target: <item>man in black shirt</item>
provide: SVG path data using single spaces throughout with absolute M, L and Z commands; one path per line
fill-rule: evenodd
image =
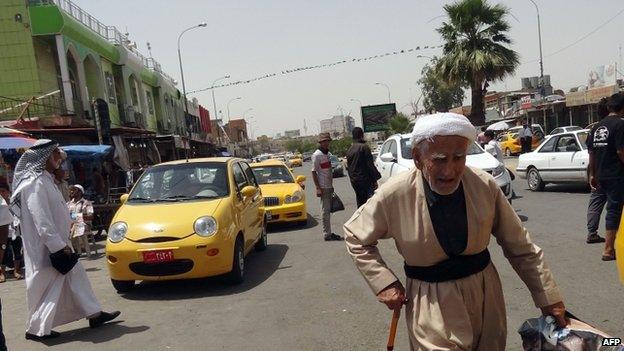
M 353 143 L 347 152 L 347 167 L 351 183 L 356 195 L 357 204 L 358 208 L 364 204 L 373 194 L 377 186 L 377 181 L 381 176 L 373 162 L 373 157 L 370 148 L 365 144 L 363 130 L 359 127 L 355 127 L 352 132 L 353 139 Z
M 616 233 L 618 229 L 624 203 L 624 119 L 624 93 L 617 93 L 610 97 L 608 104 L 610 114 L 595 125 L 591 130 L 587 139 L 587 145 L 590 157 L 589 166 L 591 188 L 603 188 L 607 196 L 606 233 L 605 247 L 602 260 L 607 261 L 615 260 L 615 251 L 614 246 Z

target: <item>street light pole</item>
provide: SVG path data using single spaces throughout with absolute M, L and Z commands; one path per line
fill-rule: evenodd
M 182 82 L 184 100 L 185 112 L 185 123 L 187 128 L 188 140 L 188 149 L 186 149 L 186 157 L 188 161 L 189 155 L 190 144 L 191 138 L 191 134 L 190 127 L 186 121 L 189 114 L 188 111 L 188 106 L 183 69 L 181 54 L 180 43 L 182 35 L 189 31 L 193 29 L 207 26 L 206 21 L 188 28 L 181 32 L 178 37 L 177 44 L 177 48 L 179 61 L 181 78 Z
M 535 1 L 534 0 L 530 0 L 533 5 L 535 6 L 537 14 L 538 30 L 539 51 L 540 53 L 540 92 L 543 98 L 544 94 L 545 96 L 544 85 L 544 79 L 543 58 L 542 48 L 541 29 L 541 25 L 539 9 Z
M 213 104 L 214 112 L 214 117 L 217 124 L 217 133 L 218 143 L 221 144 L 220 128 L 219 121 L 218 112 L 216 106 L 215 95 L 215 91 L 214 93 L 216 83 L 221 80 L 228 79 L 230 78 L 230 75 L 226 75 L 224 76 L 219 78 L 214 81 L 213 82 L 211 88 Z
M 390 89 L 388 85 L 380 82 L 376 82 L 375 85 L 382 85 L 386 87 L 388 94 L 388 100 L 390 104 L 391 102 L 391 100 Z
M 229 124 L 231 119 L 230 116 L 230 103 L 236 100 L 240 100 L 243 98 L 241 97 L 235 97 L 237 98 L 230 99 L 227 104 L 227 108 L 228 124 Z

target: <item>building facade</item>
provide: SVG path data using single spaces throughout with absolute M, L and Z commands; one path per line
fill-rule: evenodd
M 177 82 L 165 72 L 157 61 L 141 54 L 130 39 L 116 28 L 104 24 L 69 0 L 4 0 L 0 5 L 0 78 L 0 120 L 9 125 L 11 121 L 16 121 L 16 127 L 45 134 L 47 128 L 87 128 L 91 142 L 106 140 L 112 135 L 153 137 L 158 136 L 171 136 L 172 148 L 190 149 L 193 143 L 205 143 L 210 129 L 210 117 L 197 100 L 188 101 L 188 114 L 185 113 L 184 96 L 177 87 Z M 175 143 L 176 138 L 183 141 Z
M 323 133 L 329 133 L 334 138 L 339 138 L 344 137 L 350 135 L 354 127 L 355 129 L 355 119 L 350 116 L 346 116 L 340 115 L 338 116 L 333 116 L 332 118 L 323 120 L 320 121 L 320 131 Z

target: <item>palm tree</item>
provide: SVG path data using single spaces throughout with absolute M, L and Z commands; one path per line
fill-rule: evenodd
M 389 120 L 389 126 L 391 134 L 404 134 L 412 131 L 413 125 L 410 121 L 409 118 L 402 113 L 398 113 Z
M 501 4 L 491 5 L 485 0 L 460 0 L 444 7 L 449 19 L 438 30 L 445 42 L 444 47 L 444 55 L 440 60 L 438 67 L 443 77 L 450 83 L 458 83 L 472 87 L 472 103 L 470 121 L 477 126 L 485 124 L 484 97 L 487 91 L 488 82 L 500 80 L 514 73 L 519 63 L 519 54 L 506 46 L 512 42 L 507 33 L 511 27 L 504 17 L 509 13 L 509 9 Z

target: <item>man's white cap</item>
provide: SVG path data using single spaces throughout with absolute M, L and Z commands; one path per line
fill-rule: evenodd
M 413 128 L 411 141 L 412 148 L 422 141 L 431 139 L 436 136 L 460 136 L 473 141 L 476 137 L 476 129 L 466 117 L 459 114 L 448 112 L 444 112 L 442 113 L 438 113 L 420 116 L 416 121 Z
M 83 186 L 82 186 L 78 184 L 75 184 L 70 187 L 75 188 L 81 191 L 82 194 L 84 194 L 84 190 Z

